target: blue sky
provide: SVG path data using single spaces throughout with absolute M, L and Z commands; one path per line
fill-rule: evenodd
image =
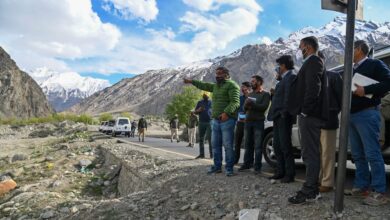
M 319 27 L 331 21 L 337 16 L 344 16 L 340 13 L 322 10 L 320 0 L 129 0 L 64 0 L 60 1 L 38 0 L 0 1 L 0 45 L 8 51 L 22 69 L 30 71 L 44 66 L 59 72 L 69 71 L 77 72 L 81 75 L 105 79 L 113 83 L 123 78 L 142 73 L 149 69 L 170 67 L 227 54 L 248 44 L 269 43 L 280 37 L 285 38 L 291 33 L 307 26 Z M 365 19 L 380 22 L 390 21 L 386 15 L 390 5 L 390 0 L 365 0 L 364 7 Z

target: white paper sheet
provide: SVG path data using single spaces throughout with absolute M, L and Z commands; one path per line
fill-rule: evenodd
M 358 73 L 355 73 L 352 79 L 352 83 L 351 90 L 353 93 L 356 89 L 355 83 L 356 84 L 362 86 L 366 86 L 374 84 L 379 83 L 379 82 L 363 75 Z M 366 97 L 371 98 L 372 96 L 372 94 L 368 94 L 370 95 L 365 95 Z

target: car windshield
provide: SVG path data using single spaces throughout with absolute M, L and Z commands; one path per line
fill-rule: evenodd
M 129 124 L 129 120 L 127 119 L 119 119 L 118 124 L 118 125 L 122 125 Z
M 109 121 L 108 124 L 108 126 L 114 126 L 115 122 L 116 121 Z

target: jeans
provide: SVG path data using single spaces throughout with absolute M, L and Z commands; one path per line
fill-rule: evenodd
M 245 145 L 244 164 L 241 166 L 248 167 L 252 167 L 254 163 L 254 168 L 256 171 L 260 171 L 262 166 L 262 143 L 264 132 L 264 122 L 263 120 L 261 121 L 249 122 L 245 122 Z
M 244 135 L 244 129 L 245 123 L 243 122 L 238 121 L 236 125 L 235 132 L 235 145 L 234 149 L 235 155 L 235 162 L 233 163 L 237 164 L 239 162 L 240 156 L 241 146 Z
M 199 132 L 199 145 L 200 155 L 203 156 L 205 155 L 204 148 L 205 139 L 207 138 L 209 145 L 209 149 L 210 157 L 213 157 L 212 151 L 211 132 L 211 123 L 209 122 L 199 122 L 199 128 L 198 126 Z
M 212 121 L 212 140 L 214 167 L 217 169 L 221 169 L 223 157 L 222 154 L 222 145 L 224 146 L 225 150 L 226 163 L 225 168 L 226 171 L 233 171 L 234 159 L 233 142 L 234 138 L 234 134 L 235 120 L 231 118 L 224 122 L 214 119 Z
M 365 110 L 352 114 L 351 115 L 349 126 L 349 133 L 352 155 L 356 168 L 354 184 L 354 188 L 364 189 L 368 189 L 370 186 L 375 192 L 382 193 L 386 192 L 386 179 L 384 161 L 381 153 L 379 139 L 381 118 L 378 110 L 371 109 L 373 110 Z
M 282 118 L 281 116 L 274 120 L 274 147 L 275 153 L 277 160 L 277 169 L 276 174 L 293 178 L 295 177 L 295 164 L 292 145 L 291 139 L 293 122 L 292 120 L 292 116 L 288 115 Z

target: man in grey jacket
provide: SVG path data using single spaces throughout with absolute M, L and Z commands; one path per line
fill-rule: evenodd
M 292 81 L 294 80 L 296 76 L 293 72 L 294 64 L 292 57 L 289 55 L 283 55 L 276 60 L 278 65 L 276 69 L 278 82 L 275 88 L 275 91 L 272 100 L 272 104 L 269 113 L 269 119 L 273 121 L 274 127 L 274 148 L 277 161 L 276 173 L 269 179 L 281 179 L 281 183 L 289 183 L 294 181 L 295 175 L 295 165 L 291 140 L 292 126 L 295 120 L 295 116 L 293 116 L 287 111 L 289 94 Z

